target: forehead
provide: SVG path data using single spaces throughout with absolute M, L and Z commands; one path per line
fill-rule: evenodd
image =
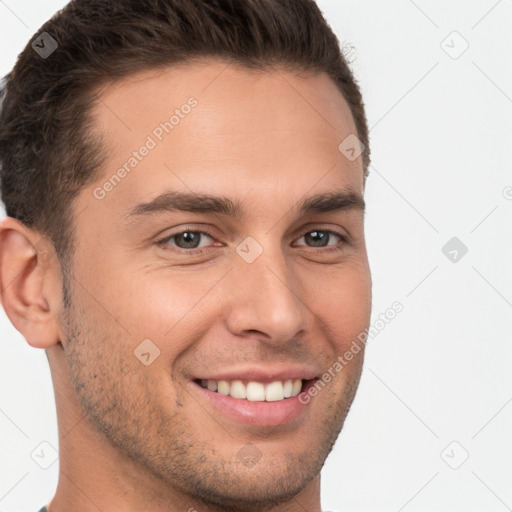
M 269 112 L 261 112 L 259 102 L 264 101 L 270 108 L 276 105 L 298 111 L 307 111 L 311 116 L 311 126 L 321 119 L 334 130 L 343 130 L 350 124 L 350 129 L 355 130 L 349 107 L 334 82 L 324 73 L 285 69 L 278 65 L 261 69 L 248 68 L 240 64 L 212 58 L 203 58 L 190 63 L 181 63 L 168 67 L 141 71 L 104 85 L 96 92 L 95 119 L 108 125 L 116 120 L 128 130 L 132 128 L 130 121 L 142 122 L 160 107 L 172 107 L 181 100 L 193 95 L 206 107 L 215 105 L 226 107 L 231 104 L 243 107 L 246 112 L 258 117 L 265 117 Z M 121 119 L 116 114 L 116 109 L 125 110 L 129 118 Z M 267 120 L 274 123 L 280 119 L 276 118 Z M 142 119 L 136 114 L 144 114 Z M 132 111 L 133 116 L 129 114 L 128 110 Z
M 272 193 L 301 197 L 321 179 L 325 190 L 338 187 L 363 193 L 363 172 L 360 158 L 350 162 L 341 154 L 337 146 L 348 136 L 357 132 L 348 105 L 335 85 L 326 74 L 307 74 L 280 69 L 252 70 L 218 60 L 207 60 L 190 64 L 138 73 L 102 88 L 92 109 L 95 128 L 104 142 L 109 155 L 102 176 L 93 186 L 112 182 L 103 205 L 132 205 L 142 199 L 147 200 L 165 189 L 180 188 L 186 192 L 213 193 L 221 190 L 227 196 L 230 189 L 235 195 L 249 197 L 251 192 L 268 195 Z

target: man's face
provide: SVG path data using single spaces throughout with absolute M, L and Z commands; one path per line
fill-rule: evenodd
M 300 378 L 322 377 L 370 323 L 371 283 L 363 230 L 363 212 L 350 201 L 309 202 L 310 209 L 300 209 L 312 196 L 352 193 L 362 197 L 364 187 L 361 159 L 350 161 L 338 151 L 339 143 L 356 130 L 347 104 L 326 74 L 300 78 L 289 72 L 252 72 L 216 61 L 133 76 L 104 89 L 93 111 L 96 127 L 109 152 L 101 179 L 83 189 L 74 204 L 76 247 L 72 262 L 71 307 L 62 318 L 66 335 L 62 341 L 70 373 L 88 422 L 144 473 L 150 472 L 180 492 L 223 507 L 262 510 L 265 503 L 287 501 L 314 482 L 340 431 L 359 382 L 364 353 L 363 349 L 304 406 L 297 396 L 274 401 L 257 401 L 257 395 L 269 382 Z M 254 384 L 220 389 L 250 390 L 251 400 L 234 398 L 202 387 L 199 379 L 221 380 Z M 172 202 L 177 193 L 225 198 L 237 211 L 215 208 L 214 200 Z M 279 396 L 279 383 L 270 387 Z

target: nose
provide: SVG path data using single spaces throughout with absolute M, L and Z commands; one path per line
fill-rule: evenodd
M 235 267 L 231 273 L 229 284 L 229 293 L 225 309 L 227 327 L 234 335 L 245 336 L 256 333 L 267 342 L 278 343 L 285 343 L 295 338 L 308 327 L 308 323 L 312 314 L 306 303 L 306 299 L 301 290 L 301 283 L 293 273 L 282 252 L 278 249 L 272 252 L 265 250 L 254 262 L 248 263 L 237 256 Z

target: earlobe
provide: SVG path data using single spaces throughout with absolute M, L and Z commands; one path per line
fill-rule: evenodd
M 47 348 L 59 342 L 57 319 L 57 308 L 60 303 L 60 298 L 57 292 L 59 288 L 54 281 L 60 276 L 55 268 L 55 262 L 59 259 L 48 257 L 51 252 L 55 252 L 53 246 L 49 241 L 14 218 L 7 217 L 0 224 L 0 293 L 4 310 L 14 326 L 24 337 L 31 346 L 38 348 Z

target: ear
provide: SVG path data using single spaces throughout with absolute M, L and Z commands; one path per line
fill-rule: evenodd
M 32 230 L 19 221 L 11 217 L 6 217 L 0 224 L 0 295 L 5 312 L 14 326 L 24 337 L 31 346 L 38 348 L 48 348 L 59 343 L 58 313 L 61 301 L 61 280 L 60 265 L 55 249 L 49 239 Z

